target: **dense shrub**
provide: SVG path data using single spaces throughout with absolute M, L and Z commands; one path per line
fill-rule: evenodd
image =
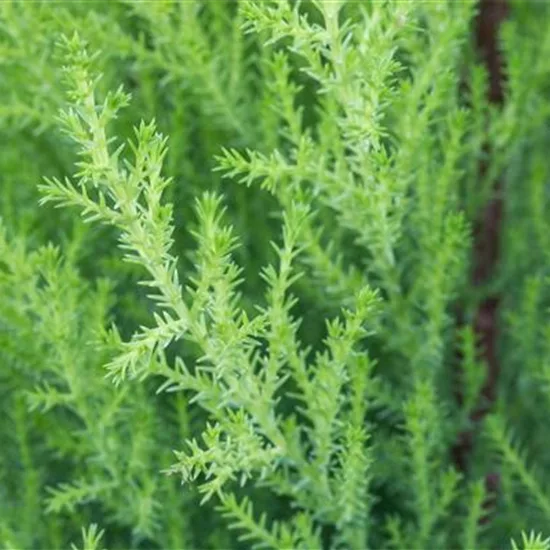
M 0 1 L 0 409 L 0 543 L 3 548 L 210 548 L 399 549 L 550 548 L 542 533 L 550 533 L 550 425 L 550 192 L 550 31 L 548 3 L 514 0 L 498 37 L 504 65 L 503 103 L 490 103 L 488 71 L 473 38 L 478 3 L 474 0 L 407 1 L 235 0 L 36 2 Z M 498 232 L 498 253 L 483 271 L 483 221 L 495 203 L 502 211 L 489 229 Z M 489 303 L 496 341 L 484 339 L 483 322 Z

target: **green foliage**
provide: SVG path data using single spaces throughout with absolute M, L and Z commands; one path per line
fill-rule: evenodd
M 451 548 L 547 549 L 550 509 L 547 449 L 550 371 L 548 169 L 550 69 L 549 7 L 514 2 L 500 37 L 507 75 L 504 104 L 497 108 L 486 99 L 489 77 L 472 44 L 476 0 L 429 2 L 318 0 L 14 2 L 0 2 L 0 141 L 0 392 L 0 547 L 5 548 L 272 548 L 276 549 Z M 478 305 L 500 295 L 497 400 L 487 417 L 477 422 L 488 369 L 476 330 Z M 476 224 L 497 193 L 504 203 L 499 262 L 489 281 L 474 282 Z M 452 456 L 457 441 L 471 430 L 476 431 L 465 466 Z M 497 494 L 485 481 L 498 473 Z
M 82 535 L 83 543 L 82 550 L 101 550 L 100 542 L 103 535 L 105 531 L 98 531 L 97 524 L 92 524 L 87 530 L 82 528 Z M 72 550 L 78 550 L 78 547 L 75 545 L 71 545 Z
M 522 546 L 518 546 L 513 540 L 512 545 L 513 550 L 520 550 L 521 547 L 525 550 L 547 550 L 550 546 L 550 539 L 543 539 L 541 535 L 530 531 L 529 535 L 522 533 Z

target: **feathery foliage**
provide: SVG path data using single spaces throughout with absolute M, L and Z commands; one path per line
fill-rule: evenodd
M 550 171 L 545 155 L 549 142 L 550 7 L 513 0 L 499 37 L 506 75 L 503 105 L 488 101 L 489 75 L 473 42 L 477 0 L 431 2 L 311 0 L 0 2 L 0 141 L 0 391 L 0 548 L 11 548 L 271 548 L 275 549 L 476 548 L 548 549 L 550 510 L 546 417 L 550 408 L 550 227 L 548 219 Z M 489 279 L 476 281 L 479 223 L 494 200 L 502 201 L 499 259 Z M 499 296 L 496 398 L 487 397 L 489 363 L 479 331 L 481 305 Z M 464 460 L 457 458 L 457 448 L 469 450 Z

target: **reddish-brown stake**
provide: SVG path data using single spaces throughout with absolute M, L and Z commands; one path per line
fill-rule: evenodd
M 481 421 L 496 398 L 496 392 L 499 370 L 496 348 L 498 311 L 500 300 L 500 296 L 489 296 L 480 304 L 476 313 L 474 326 L 482 359 L 487 366 L 486 380 L 482 392 L 480 406 L 469 414 L 474 428 L 461 434 L 453 450 L 454 461 L 461 472 L 467 469 L 468 456 L 471 452 L 475 433 L 475 426 Z M 502 57 L 498 47 L 498 39 L 499 27 L 508 14 L 509 7 L 506 0 L 480 0 L 478 16 L 476 20 L 476 42 L 478 50 L 487 68 L 489 76 L 489 100 L 496 104 L 504 102 L 503 83 L 504 75 Z M 502 212 L 501 182 L 495 180 L 491 199 L 487 204 L 474 229 L 473 265 L 474 267 L 472 277 L 474 285 L 482 285 L 488 282 L 493 275 L 498 261 Z M 499 473 L 492 471 L 486 474 L 485 483 L 488 496 L 484 506 L 485 516 L 481 519 L 484 523 L 488 521 L 499 489 Z M 479 177 L 483 177 L 486 171 L 486 164 L 481 164 Z M 490 160 L 491 150 L 487 147 L 486 151 Z

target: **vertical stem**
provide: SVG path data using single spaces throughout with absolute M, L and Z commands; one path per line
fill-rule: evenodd
M 481 396 L 483 401 L 478 408 L 470 412 L 473 428 L 461 433 L 453 450 L 455 463 L 460 470 L 466 470 L 468 459 L 472 449 L 475 426 L 481 421 L 496 398 L 497 383 L 500 369 L 496 349 L 496 343 L 498 336 L 498 315 L 501 296 L 491 295 L 485 297 L 480 303 L 475 314 L 474 326 L 477 338 L 480 344 L 480 355 L 487 367 L 486 380 Z M 507 15 L 509 6 L 507 0 L 480 0 L 475 30 L 475 39 L 478 52 L 487 69 L 489 77 L 488 99 L 492 104 L 502 104 L 504 100 L 503 85 L 503 61 L 498 46 L 498 37 L 500 26 Z M 485 285 L 494 277 L 499 258 L 500 238 L 503 205 L 501 181 L 495 180 L 492 187 L 491 198 L 483 209 L 474 229 L 472 284 L 477 287 Z M 499 486 L 498 473 L 488 471 L 485 477 L 486 492 L 490 495 L 483 508 L 488 512 L 492 507 L 491 503 Z M 491 151 L 489 145 L 485 143 L 486 159 L 479 167 L 480 180 L 484 179 L 491 161 Z M 489 520 L 487 515 L 482 521 Z

